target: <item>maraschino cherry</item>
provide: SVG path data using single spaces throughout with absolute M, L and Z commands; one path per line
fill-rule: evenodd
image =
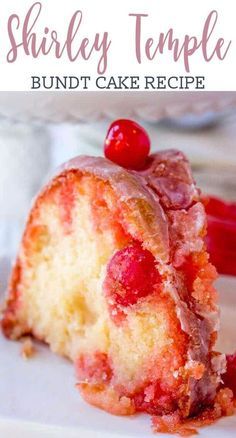
M 140 125 L 133 121 L 125 119 L 121 119 L 113 122 L 108 129 L 104 147 L 104 151 L 106 158 L 127 169 L 140 170 L 145 166 L 150 149 L 150 140 L 147 133 Z
M 114 322 L 118 323 L 122 322 L 124 316 L 123 312 L 125 308 L 135 304 L 138 300 L 154 293 L 154 292 L 159 290 L 161 283 L 161 277 L 157 269 L 155 259 L 151 252 L 142 248 L 141 244 L 137 242 L 116 252 L 111 259 L 107 267 L 107 271 L 104 283 L 104 288 L 110 312 L 110 315 Z

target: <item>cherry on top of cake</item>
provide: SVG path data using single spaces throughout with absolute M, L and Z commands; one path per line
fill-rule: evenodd
M 190 166 L 188 161 L 183 153 L 177 150 L 169 150 L 163 151 L 150 155 L 151 145 L 150 139 L 146 130 L 137 123 L 131 120 L 125 119 L 121 119 L 113 122 L 110 126 L 107 133 L 104 146 L 104 153 L 106 158 L 124 168 L 139 175 L 143 179 L 144 183 L 158 195 L 160 202 L 165 209 L 173 209 L 171 210 L 185 209 L 191 206 L 193 202 L 199 200 L 199 192 L 192 177 Z
M 110 126 L 107 133 L 104 147 L 104 151 L 106 158 L 127 169 L 140 170 L 144 168 L 150 151 L 150 139 L 145 129 L 135 122 L 127 119 L 121 119 L 113 122 Z

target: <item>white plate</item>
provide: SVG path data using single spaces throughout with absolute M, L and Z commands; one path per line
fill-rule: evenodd
M 115 417 L 88 405 L 83 401 L 74 386 L 75 380 L 71 363 L 51 353 L 47 347 L 41 345 L 37 346 L 38 354 L 33 358 L 25 362 L 20 355 L 21 343 L 8 341 L 0 334 L 0 437 L 15 438 L 40 438 L 45 437 L 62 438 L 93 438 L 150 437 L 159 436 L 164 438 L 171 435 L 153 435 L 150 425 L 150 417 L 146 415 L 140 415 L 128 417 Z M 235 347 L 235 332 L 234 327 L 236 316 L 236 278 L 222 277 L 218 282 L 218 287 L 220 291 L 220 301 L 222 309 L 222 329 L 219 342 L 224 351 L 233 351 Z M 224 418 L 211 426 L 200 429 L 199 433 L 200 437 L 215 438 L 232 438 L 236 436 L 236 414 L 232 417 Z M 6 280 L 7 265 L 5 259 L 4 264 L 5 268 L 1 273 L 1 283 L 3 288 Z

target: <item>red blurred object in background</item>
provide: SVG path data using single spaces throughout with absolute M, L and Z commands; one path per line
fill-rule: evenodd
M 236 353 L 230 355 L 226 355 L 227 365 L 227 369 L 226 373 L 222 375 L 222 379 L 224 383 L 224 385 L 230 388 L 233 392 L 235 397 L 236 397 Z
M 206 201 L 206 210 L 208 218 L 208 231 L 206 241 L 211 261 L 216 267 L 219 273 L 230 275 L 236 275 L 236 203 L 228 203 L 214 197 L 209 197 Z

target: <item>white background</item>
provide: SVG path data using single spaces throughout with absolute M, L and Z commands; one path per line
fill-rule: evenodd
M 42 0 L 42 12 L 34 29 L 41 34 L 45 26 L 52 30 L 57 30 L 62 42 L 64 42 L 70 20 L 74 12 L 78 9 L 83 10 L 83 20 L 76 41 L 81 41 L 85 36 L 93 40 L 95 32 L 101 32 L 108 31 L 112 42 L 108 55 L 108 67 L 106 75 L 168 75 L 186 75 L 182 59 L 174 63 L 171 54 L 167 52 L 151 62 L 146 60 L 141 66 L 137 62 L 134 49 L 135 23 L 134 17 L 129 17 L 129 13 L 148 13 L 149 17 L 144 19 L 143 34 L 144 39 L 152 36 L 157 42 L 160 32 L 166 32 L 173 26 L 175 35 L 182 40 L 186 34 L 194 35 L 200 38 L 205 20 L 211 10 L 216 9 L 219 15 L 217 24 L 214 30 L 210 45 L 212 48 L 218 37 L 224 37 L 225 41 L 233 40 L 225 61 L 213 60 L 207 64 L 203 59 L 201 51 L 194 54 L 190 59 L 190 75 L 194 76 L 198 75 L 206 77 L 205 84 L 207 90 L 235 90 L 235 30 L 236 2 L 229 0 L 211 0 L 194 2 L 187 0 L 172 1 L 168 0 L 129 0 L 116 2 L 107 0 L 96 2 L 92 0 L 72 0 L 68 1 Z M 35 2 L 27 0 L 9 0 L 1 5 L 0 18 L 0 90 L 29 90 L 31 86 L 30 75 L 73 75 L 77 76 L 90 75 L 93 79 L 89 90 L 95 90 L 94 79 L 97 74 L 97 67 L 98 55 L 94 54 L 93 58 L 86 62 L 79 59 L 73 63 L 68 62 L 65 55 L 61 60 L 56 60 L 53 54 L 35 59 L 29 56 L 24 55 L 21 47 L 16 63 L 10 64 L 6 62 L 6 55 L 10 48 L 10 44 L 7 32 L 7 22 L 10 15 L 16 12 L 20 17 L 20 24 L 17 34 L 17 41 L 21 41 L 22 24 L 29 7 Z

